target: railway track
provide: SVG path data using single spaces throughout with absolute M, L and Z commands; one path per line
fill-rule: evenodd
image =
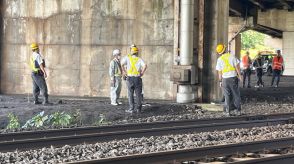
M 265 149 L 276 149 L 288 147 L 294 144 L 294 137 L 286 138 L 260 141 L 239 143 L 240 144 L 231 144 L 214 146 L 197 148 L 193 149 L 189 149 L 174 151 L 159 152 L 155 153 L 137 155 L 118 157 L 112 158 L 108 158 L 96 160 L 81 161 L 75 162 L 70 162 L 67 164 L 77 164 L 75 163 L 84 164 L 98 163 L 109 164 L 134 164 L 138 163 L 143 164 L 147 164 L 157 163 L 166 164 L 171 163 L 176 164 L 180 164 L 184 161 L 194 161 L 198 159 L 202 159 L 204 157 L 213 157 L 230 155 L 240 153 L 245 153 L 255 151 L 261 151 Z M 279 156 L 255 159 L 246 161 L 234 162 L 232 163 L 239 164 L 251 164 L 255 163 L 260 164 L 277 164 L 275 163 L 284 164 L 294 163 L 294 154 L 286 154 Z
M 72 130 L 70 129 L 43 131 L 39 131 L 36 135 L 40 137 L 33 136 L 31 140 L 26 138 L 30 135 L 22 135 L 27 134 L 33 135 L 34 132 L 30 132 L 13 134 L 1 134 L 4 139 L 10 135 L 11 139 L 15 137 L 12 141 L 2 140 L 0 143 L 0 151 L 3 152 L 18 150 L 22 150 L 35 149 L 45 147 L 55 146 L 74 145 L 85 143 L 107 142 L 106 141 L 140 137 L 158 136 L 172 134 L 181 134 L 195 132 L 201 132 L 219 130 L 224 130 L 238 128 L 246 128 L 264 126 L 281 124 L 292 123 L 294 113 L 289 114 L 280 114 L 260 116 L 248 116 L 240 117 L 222 118 L 211 120 L 212 119 L 193 120 L 181 121 L 135 124 L 131 124 L 115 126 L 99 127 L 77 128 Z M 23 140 L 21 135 L 25 136 Z M 81 133 L 78 133 L 80 128 Z
M 53 129 L 49 130 L 31 131 L 20 132 L 8 133 L 4 133 L 0 134 L 0 142 L 9 141 L 23 140 L 28 139 L 32 139 L 47 138 L 54 137 L 69 136 L 76 135 L 76 136 L 85 134 L 104 133 L 122 131 L 128 131 L 146 129 L 162 128 L 169 127 L 186 126 L 197 125 L 214 124 L 234 122 L 257 120 L 277 119 L 284 118 L 294 118 L 294 113 L 280 113 L 282 114 L 260 115 L 252 116 L 230 117 L 207 119 L 184 120 L 176 121 L 153 122 L 149 123 L 131 124 L 127 124 L 108 126 L 102 126 L 96 127 L 98 126 L 81 127 L 75 128 Z

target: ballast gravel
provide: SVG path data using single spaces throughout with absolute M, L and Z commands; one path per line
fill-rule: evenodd
M 93 144 L 87 144 L 72 146 L 65 145 L 65 146 L 58 148 L 50 147 L 52 148 L 44 148 L 36 150 L 22 151 L 17 151 L 4 153 L 0 153 L 0 163 L 16 163 L 20 164 L 29 163 L 61 163 L 73 161 L 89 160 L 96 159 L 129 155 L 149 153 L 154 152 L 176 150 L 194 148 L 206 146 L 229 144 L 274 139 L 286 137 L 292 137 L 294 134 L 294 124 L 285 124 L 287 125 L 282 125 L 250 128 L 248 129 L 234 129 L 223 131 L 206 132 L 198 133 L 176 135 L 172 135 L 151 137 L 133 138 Z

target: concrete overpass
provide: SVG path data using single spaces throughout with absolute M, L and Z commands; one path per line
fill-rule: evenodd
M 50 76 L 48 80 L 49 93 L 53 95 L 98 96 L 109 96 L 109 89 L 108 64 L 111 57 L 111 51 L 115 48 L 121 48 L 124 55 L 128 53 L 129 45 L 133 43 L 138 44 L 142 56 L 148 64 L 149 68 L 143 80 L 145 97 L 155 99 L 175 99 L 179 95 L 182 102 L 199 101 L 214 101 L 220 98 L 221 92 L 218 86 L 215 65 L 217 57 L 215 53 L 215 46 L 219 43 L 227 43 L 244 24 L 244 19 L 248 17 L 249 28 L 266 33 L 275 37 L 283 38 L 283 51 L 286 61 L 286 74 L 294 75 L 293 38 L 293 1 L 279 0 L 161 0 L 124 0 L 120 1 L 112 0 L 37 0 L 25 1 L 3 0 L 1 4 L 1 37 L 1 93 L 14 94 L 22 94 L 31 93 L 31 84 L 30 71 L 27 65 L 30 54 L 30 42 L 38 42 L 41 46 L 41 52 L 45 57 Z M 236 43 L 232 43 L 232 48 L 237 55 L 240 48 L 240 37 L 236 36 Z M 126 96 L 125 86 L 122 95 Z M 183 15 L 187 16 L 183 20 Z

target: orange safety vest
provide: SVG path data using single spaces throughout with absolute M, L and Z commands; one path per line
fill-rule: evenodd
M 282 70 L 283 59 L 281 55 L 279 59 L 276 55 L 273 59 L 273 69 L 280 70 Z
M 243 55 L 242 61 L 243 67 L 246 69 L 250 67 L 250 60 L 249 56 L 245 55 L 244 57 Z

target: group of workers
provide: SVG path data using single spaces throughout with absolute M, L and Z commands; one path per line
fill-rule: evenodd
M 140 113 L 142 108 L 142 102 L 143 98 L 142 89 L 143 84 L 142 81 L 142 77 L 146 71 L 147 67 L 146 63 L 139 56 L 139 50 L 136 45 L 132 44 L 130 48 L 130 54 L 126 55 L 120 62 L 121 55 L 121 51 L 118 49 L 113 50 L 113 60 L 110 62 L 109 73 L 111 81 L 111 95 L 110 93 L 111 100 L 111 104 L 116 106 L 122 103 L 119 100 L 122 84 L 122 78 L 126 81 L 128 92 L 129 109 L 125 111 L 128 113 Z M 134 99 L 134 92 L 136 96 L 136 104 L 135 106 Z
M 246 86 L 246 78 L 248 79 L 247 83 L 247 88 L 251 88 L 250 82 L 251 82 L 250 78 L 251 74 L 251 65 L 256 68 L 257 82 L 255 86 L 256 87 L 264 87 L 264 83 L 262 79 L 263 73 L 263 61 L 261 53 L 258 54 L 256 59 L 252 62 L 252 61 L 249 56 L 249 52 L 246 52 L 246 56 L 245 54 L 242 58 L 243 72 L 242 70 L 243 76 L 243 88 L 245 88 Z M 280 50 L 277 50 L 277 55 L 273 57 L 272 62 L 272 75 L 273 73 L 271 84 L 272 87 L 278 87 L 279 85 L 281 73 L 283 70 L 283 65 L 284 63 L 282 55 Z M 276 82 L 274 86 L 274 84 L 275 80 Z
M 121 104 L 119 100 L 122 86 L 122 79 L 126 80 L 128 95 L 129 109 L 125 112 L 132 113 L 140 113 L 142 108 L 142 85 L 143 87 L 142 78 L 147 68 L 146 64 L 139 56 L 139 50 L 136 45 L 133 44 L 130 48 L 130 54 L 126 55 L 121 61 L 121 52 L 118 48 L 112 51 L 113 58 L 110 63 L 109 72 L 111 83 L 110 95 L 111 101 L 111 105 L 115 106 Z M 241 115 L 241 102 L 239 86 L 239 81 L 243 83 L 243 88 L 245 85 L 246 77 L 248 80 L 247 87 L 250 88 L 251 65 L 252 61 L 249 56 L 249 52 L 242 58 L 243 70 L 243 76 L 241 76 L 240 61 L 235 56 L 230 54 L 224 44 L 218 44 L 215 51 L 220 55 L 217 60 L 216 69 L 218 72 L 218 76 L 220 87 L 222 87 L 225 100 L 224 111 L 226 115 L 231 115 L 231 111 L 237 109 L 237 115 Z M 33 88 L 34 104 L 41 104 L 38 98 L 40 92 L 44 95 L 43 105 L 50 104 L 48 100 L 48 91 L 46 82 L 47 74 L 45 70 L 45 62 L 40 53 L 38 44 L 34 43 L 30 45 L 33 52 L 30 61 L 30 65 L 32 72 Z M 276 78 L 277 78 L 275 87 L 278 87 L 283 66 L 283 58 L 280 50 L 277 50 L 277 56 L 274 56 L 272 61 L 273 75 L 271 83 L 272 87 Z M 263 72 L 261 55 L 259 54 L 257 58 L 253 63 L 253 66 L 256 67 L 257 81 L 257 86 L 261 86 L 264 87 L 264 83 L 262 80 L 262 76 Z M 134 93 L 136 96 L 136 106 L 134 99 Z
M 111 104 L 116 106 L 122 103 L 119 100 L 122 84 L 122 78 L 126 80 L 128 90 L 128 94 L 129 108 L 126 112 L 131 113 L 137 112 L 141 112 L 142 106 L 142 98 L 143 100 L 142 91 L 142 78 L 147 68 L 147 66 L 143 60 L 139 56 L 139 49 L 133 44 L 130 48 L 130 54 L 126 55 L 121 61 L 121 52 L 118 48 L 112 51 L 113 58 L 110 63 L 109 72 L 111 83 L 110 95 L 111 99 Z M 48 91 L 46 82 L 47 74 L 45 68 L 45 62 L 40 53 L 38 44 L 32 42 L 31 47 L 33 53 L 30 58 L 30 67 L 32 71 L 33 91 L 34 100 L 34 104 L 41 104 L 38 98 L 40 92 L 44 95 L 43 105 L 49 105 L 48 96 Z M 136 96 L 136 107 L 134 101 L 134 92 Z
M 243 77 L 241 74 L 240 62 L 235 56 L 230 54 L 227 50 L 226 46 L 223 44 L 217 44 L 216 51 L 219 56 L 217 60 L 216 69 L 218 72 L 218 78 L 220 85 L 223 90 L 223 93 L 225 101 L 224 108 L 225 115 L 230 116 L 232 111 L 236 109 L 237 111 L 237 115 L 240 116 L 241 114 L 241 100 L 239 86 L 239 81 L 243 83 L 243 87 L 245 87 L 246 78 L 248 79 L 247 86 L 250 89 L 250 82 L 251 70 L 250 65 L 251 67 L 252 62 L 249 56 L 249 52 L 246 52 L 246 55 L 242 57 L 243 71 Z M 272 63 L 273 75 L 271 83 L 271 86 L 274 86 L 275 79 L 277 79 L 275 87 L 278 87 L 281 73 L 283 68 L 283 58 L 281 55 L 281 51 L 277 49 L 277 55 L 273 57 Z M 262 80 L 263 69 L 262 68 L 262 58 L 259 52 L 257 59 L 253 62 L 253 66 L 256 67 L 257 83 L 256 87 L 260 86 L 264 87 L 264 83 Z

